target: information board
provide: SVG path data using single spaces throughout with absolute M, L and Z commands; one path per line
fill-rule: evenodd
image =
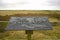
M 6 28 L 4 29 L 9 30 L 47 30 L 52 29 L 52 25 L 50 23 L 48 19 L 48 17 L 11 17 Z

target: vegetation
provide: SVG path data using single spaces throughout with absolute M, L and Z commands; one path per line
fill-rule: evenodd
M 0 15 L 0 21 L 8 21 L 9 20 L 11 16 L 47 16 L 52 19 L 49 19 L 50 23 L 51 22 L 60 22 L 60 11 L 47 11 L 49 10 L 44 11 L 40 10 L 42 11 L 33 11 L 35 12 L 31 11 L 29 11 L 27 12 L 31 14 L 18 14 L 21 12 L 21 13 L 26 12 L 25 13 L 28 11 L 25 12 L 25 10 L 21 11 L 16 11 L 17 12 L 13 11 L 2 11 L 1 9 L 0 13 L 2 14 L 3 13 L 7 13 L 7 15 L 3 16 L 4 15 Z M 60 40 L 60 26 L 57 25 L 57 27 L 55 24 L 58 24 L 56 23 L 54 24 L 55 26 L 51 26 L 54 28 L 51 30 L 33 30 L 32 38 L 30 39 L 35 40 L 46 40 L 44 39 L 49 40 Z M 27 34 L 25 34 L 25 30 L 15 31 L 6 31 L 5 28 L 7 26 L 7 22 L 0 22 L 0 40 L 27 40 Z M 8 15 L 8 13 L 13 13 L 13 15 Z M 31 12 L 32 12 L 33 13 L 31 13 Z M 17 14 L 14 14 L 15 13 Z M 34 15 L 34 13 L 35 13 L 35 14 Z M 54 20 L 53 21 L 53 19 L 54 19 Z
M 44 39 L 49 40 L 60 40 L 60 26 L 51 26 L 54 28 L 51 30 L 33 30 L 32 39 L 33 40 L 46 40 Z M 27 34 L 25 34 L 25 30 L 15 31 L 7 31 L 3 29 L 7 26 L 7 22 L 1 22 L 0 25 L 1 25 L 0 30 L 0 40 L 27 40 Z
M 32 39 L 33 40 L 46 40 L 44 39 L 49 40 L 59 40 L 60 38 L 60 27 L 58 26 L 51 26 L 54 28 L 51 30 L 33 30 Z M 25 34 L 25 30 L 15 31 L 6 31 L 2 29 L 4 32 L 0 31 L 0 40 L 26 40 L 27 38 L 27 34 Z

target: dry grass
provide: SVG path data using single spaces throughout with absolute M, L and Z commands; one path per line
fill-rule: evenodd
M 53 30 L 33 30 L 33 33 L 31 37 L 33 37 L 30 39 L 35 40 L 60 40 L 60 26 L 52 26 L 53 28 Z M 27 34 L 25 34 L 25 30 L 22 30 L 18 31 L 10 31 L 0 32 L 0 40 L 27 40 Z M 0 25 L 5 26 L 6 26 L 7 23 L 0 23 Z M 52 20 L 51 19 L 51 21 L 52 21 Z
M 34 30 L 32 35 L 32 40 L 59 40 L 60 39 L 60 27 L 59 26 L 55 26 L 53 27 L 53 30 Z M 2 37 L 1 40 L 27 40 L 27 34 L 25 34 L 25 30 L 20 30 L 20 31 L 8 31 L 4 33 L 0 33 L 1 35 L 0 37 Z M 9 34 L 7 35 L 7 34 Z M 3 37 L 2 36 L 3 36 Z

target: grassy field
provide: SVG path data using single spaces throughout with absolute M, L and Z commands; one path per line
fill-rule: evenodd
M 20 14 L 57 14 L 55 13 L 60 14 L 60 10 L 0 10 L 0 15 L 4 15 L 2 16 L 9 15 Z
M 33 33 L 31 37 L 33 37 L 30 39 L 35 40 L 60 40 L 60 26 L 51 26 L 54 28 L 51 30 L 33 30 Z M 7 31 L 3 29 L 7 26 L 7 22 L 0 22 L 0 40 L 27 40 L 27 34 L 25 34 L 25 30 L 15 31 Z
M 6 19 L 7 19 L 9 18 L 7 16 L 18 14 L 19 16 L 22 16 L 20 15 L 19 14 L 24 14 L 23 16 L 28 16 L 32 14 L 34 15 L 35 13 L 35 16 L 39 14 L 40 17 L 42 13 L 43 14 L 46 16 L 45 14 L 49 14 L 49 18 L 51 16 L 53 17 L 49 19 L 50 22 L 60 22 L 60 19 L 58 20 L 55 18 L 54 17 L 59 16 L 55 14 L 59 14 L 60 16 L 60 11 L 56 10 L 58 11 L 46 11 L 48 10 L 44 11 L 43 10 L 39 11 L 41 10 L 37 11 L 39 10 L 35 11 L 30 11 L 32 10 L 28 11 L 22 10 L 24 11 L 17 10 L 11 11 L 13 10 L 5 10 L 7 11 L 3 10 L 5 11 L 1 10 L 0 11 L 0 16 L 5 16 L 5 17 L 3 17 L 0 19 L 4 20 L 5 18 L 6 16 L 7 17 Z M 58 26 L 51 26 L 54 28 L 51 30 L 33 30 L 33 33 L 31 37 L 33 37 L 30 39 L 35 40 L 60 40 L 60 26 L 56 25 Z M 15 31 L 7 31 L 3 29 L 7 26 L 7 22 L 0 22 L 0 40 L 27 40 L 27 34 L 25 34 L 25 30 Z M 28 14 L 28 15 L 24 15 L 26 14 Z

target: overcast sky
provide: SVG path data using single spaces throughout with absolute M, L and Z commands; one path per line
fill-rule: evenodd
M 60 0 L 0 0 L 0 10 L 60 10 Z

